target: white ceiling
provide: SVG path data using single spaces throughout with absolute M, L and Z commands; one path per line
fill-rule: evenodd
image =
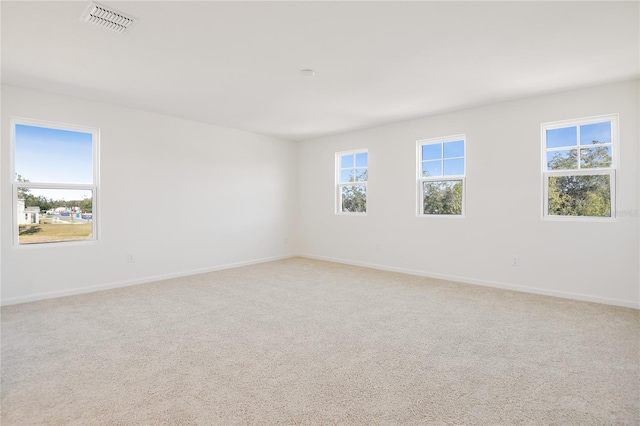
M 327 2 L 103 1 L 97 2 L 139 19 L 126 34 L 114 33 L 79 20 L 89 1 L 57 2 L 1 1 L 2 34 L 2 83 L 62 93 L 294 140 L 305 139 L 429 115 L 440 112 L 509 99 L 632 78 L 640 76 L 639 2 L 596 2 Z M 298 72 L 307 67 L 317 71 L 315 77 L 303 77 Z

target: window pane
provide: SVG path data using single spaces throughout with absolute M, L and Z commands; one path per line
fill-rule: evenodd
M 354 155 L 352 154 L 348 154 L 350 155 L 345 155 L 341 156 L 341 168 L 350 168 L 354 167 Z
M 572 150 L 567 150 L 547 152 L 547 170 L 568 170 L 577 169 L 578 164 L 577 155 L 577 149 L 570 149 Z
M 436 144 L 430 144 L 422 146 L 422 161 L 429 160 L 442 159 L 442 146 L 441 142 Z
M 611 146 L 595 146 L 597 147 L 585 148 L 580 148 L 580 160 L 581 168 L 585 169 L 610 167 L 612 163 L 611 150 Z
M 611 217 L 611 188 L 609 175 L 578 175 L 574 176 L 553 176 L 549 177 L 548 214 L 559 216 L 576 216 L 607 217 Z
M 342 187 L 342 212 L 366 212 L 366 186 L 362 185 L 355 185 L 353 186 L 346 186 Z
M 464 141 L 460 140 L 461 141 L 456 141 L 448 142 L 444 143 L 444 158 L 463 157 L 464 155 Z
M 464 175 L 464 159 L 455 159 L 451 160 L 444 160 L 444 176 L 460 175 Z
M 85 240 L 92 240 L 93 202 L 93 195 L 91 190 L 71 190 L 18 188 L 18 202 L 17 209 L 19 244 L 25 244 Z
M 54 129 L 17 124 L 15 128 L 15 169 L 17 182 L 23 179 L 33 182 L 54 183 L 93 183 L 93 134 L 75 131 Z
M 340 182 L 343 183 L 353 182 L 355 180 L 354 177 L 354 172 L 353 168 L 348 170 L 341 170 L 340 175 Z
M 441 181 L 423 182 L 423 210 L 424 214 L 437 214 L 458 215 L 462 215 L 462 197 L 463 187 L 462 180 L 454 180 L 452 181 Z
M 611 122 L 607 121 L 607 122 L 584 125 L 580 126 L 580 145 L 589 145 L 601 143 L 611 143 Z
M 368 165 L 368 153 L 358 153 L 360 154 L 356 154 L 355 166 L 358 167 L 367 167 Z
M 359 168 L 361 169 L 356 169 L 355 174 L 356 179 L 354 180 L 361 182 L 366 182 L 368 179 L 368 170 L 365 168 Z
M 426 161 L 422 163 L 422 176 L 427 177 L 442 176 L 442 169 L 441 160 L 435 161 Z
M 546 144 L 547 148 L 567 147 L 576 146 L 577 144 L 577 127 L 575 126 L 569 127 L 556 129 L 546 130 Z

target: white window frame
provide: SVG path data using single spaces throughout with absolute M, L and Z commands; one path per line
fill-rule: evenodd
M 368 203 L 369 193 L 368 189 L 369 165 L 369 154 L 368 149 L 356 149 L 358 150 L 353 150 L 338 152 L 335 155 L 335 165 L 336 163 L 335 171 L 336 193 L 335 213 L 338 215 L 347 215 L 366 216 L 368 211 Z M 341 183 L 341 157 L 347 155 L 352 155 L 361 154 L 366 152 L 367 156 L 367 181 L 350 182 L 346 183 Z M 365 212 L 346 212 L 342 211 L 342 188 L 346 186 L 364 186 L 366 189 L 366 193 L 367 207 Z
M 100 132 L 99 128 L 20 117 L 12 117 L 10 121 L 10 135 L 11 139 L 10 148 L 10 182 L 12 182 L 12 204 L 13 248 L 27 248 L 90 244 L 97 243 L 99 239 L 100 205 L 99 198 L 99 148 Z M 88 184 L 39 182 L 35 181 L 25 182 L 16 182 L 15 157 L 15 133 L 16 125 L 23 125 L 46 128 L 79 132 L 92 134 L 92 150 L 93 182 Z M 19 235 L 17 206 L 18 200 L 18 188 L 40 189 L 83 190 L 92 190 L 92 239 L 79 240 L 57 241 L 39 243 L 19 244 Z
M 542 188 L 541 219 L 547 221 L 610 222 L 616 220 L 617 212 L 617 184 L 616 179 L 618 163 L 619 125 L 619 113 L 596 116 L 542 123 L 541 128 L 541 162 Z M 578 176 L 581 175 L 610 175 L 610 185 L 611 217 L 586 216 L 561 216 L 548 214 L 549 202 L 549 178 L 555 176 Z M 611 144 L 603 144 L 603 146 L 611 146 L 612 154 L 612 162 L 609 168 L 580 169 L 580 126 L 585 125 L 606 122 L 611 122 Z M 547 130 L 569 127 L 577 126 L 577 161 L 578 169 L 566 170 L 547 170 L 547 152 L 556 150 L 560 151 L 568 148 L 546 149 L 546 134 Z
M 466 134 L 455 135 L 418 140 L 416 146 L 417 170 L 417 216 L 433 218 L 439 217 L 446 218 L 466 218 L 466 179 L 467 157 Z M 439 176 L 427 177 L 422 177 L 422 146 L 427 145 L 463 140 L 464 150 L 464 156 L 450 159 L 464 158 L 464 169 L 462 175 Z M 457 215 L 449 214 L 424 214 L 424 201 L 423 186 L 424 182 L 435 181 L 460 181 L 461 179 L 463 187 L 462 194 L 462 207 L 461 214 Z M 441 161 L 444 161 L 444 152 Z

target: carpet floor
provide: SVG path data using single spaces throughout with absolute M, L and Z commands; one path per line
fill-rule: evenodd
M 462 425 L 640 424 L 640 311 L 636 310 L 501 290 L 299 258 L 291 259 L 106 291 L 4 307 L 1 312 L 1 425 L 277 425 Z

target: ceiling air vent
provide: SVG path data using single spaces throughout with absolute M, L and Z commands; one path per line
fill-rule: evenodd
M 133 18 L 127 16 L 122 13 L 95 3 L 91 2 L 81 17 L 82 20 L 118 33 L 123 33 L 135 22 Z

